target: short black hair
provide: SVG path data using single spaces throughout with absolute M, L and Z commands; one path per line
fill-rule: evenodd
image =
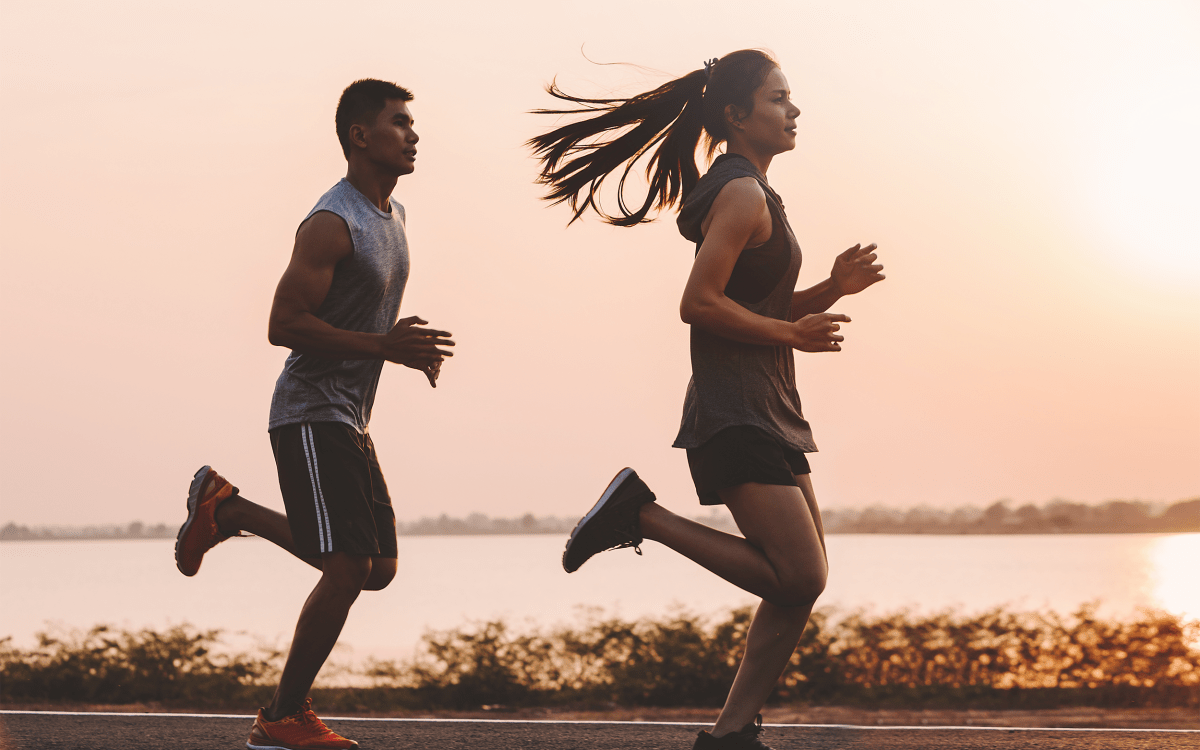
M 404 102 L 412 101 L 413 96 L 410 91 L 394 83 L 375 79 L 366 78 L 355 81 L 344 90 L 340 98 L 335 116 L 336 132 L 345 157 L 349 158 L 351 147 L 349 137 L 349 130 L 352 124 L 370 125 L 385 107 L 388 101 L 397 99 Z

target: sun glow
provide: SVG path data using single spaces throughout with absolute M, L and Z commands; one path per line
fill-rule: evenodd
M 1187 43 L 1177 47 L 1161 41 L 1152 54 L 1124 57 L 1103 88 L 1091 90 L 1080 135 L 1082 192 L 1098 247 L 1125 269 L 1171 284 L 1194 284 L 1200 280 L 1200 170 L 1200 70 L 1200 60 Z
M 1197 586 L 1196 573 L 1200 568 L 1200 533 L 1167 535 L 1157 540 L 1157 544 L 1150 550 L 1149 557 L 1154 572 L 1153 597 L 1158 607 L 1173 614 L 1180 615 L 1187 619 L 1200 619 L 1200 586 Z

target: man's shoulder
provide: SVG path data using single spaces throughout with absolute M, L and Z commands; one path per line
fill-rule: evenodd
M 342 179 L 323 194 L 322 194 L 308 214 L 309 217 L 320 211 L 328 211 L 340 215 L 348 219 L 347 214 L 352 213 L 350 209 L 354 190 L 347 180 Z

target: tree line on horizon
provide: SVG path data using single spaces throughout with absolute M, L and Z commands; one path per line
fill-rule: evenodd
M 1142 501 L 1113 500 L 1095 506 L 1058 499 L 1040 506 L 1026 504 L 1013 509 L 1007 500 L 999 500 L 987 507 L 965 506 L 950 510 L 925 506 L 908 509 L 875 506 L 864 509 L 831 508 L 821 511 L 824 527 L 827 534 L 940 534 L 944 535 L 989 534 L 1171 533 L 1200 532 L 1200 497 L 1164 506 Z M 495 518 L 476 512 L 462 519 L 444 514 L 396 524 L 398 536 L 454 536 L 570 533 L 577 521 L 576 517 L 536 516 L 530 513 L 514 518 Z M 103 540 L 175 538 L 177 527 L 163 523 L 152 525 L 137 521 L 127 524 L 75 526 L 27 526 L 10 522 L 0 528 L 0 541 L 47 540 Z M 719 529 L 737 532 L 732 517 L 723 510 L 714 510 L 696 520 Z

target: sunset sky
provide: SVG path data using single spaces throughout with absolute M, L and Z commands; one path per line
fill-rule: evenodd
M 337 96 L 352 79 L 377 76 L 409 87 L 420 140 L 417 173 L 401 179 L 393 196 L 406 206 L 413 269 L 402 310 L 453 332 L 459 348 L 433 391 L 419 372 L 388 365 L 380 385 L 371 428 L 400 518 L 466 513 L 580 515 L 620 467 L 635 466 L 669 508 L 698 513 L 683 451 L 671 449 L 688 376 L 688 332 L 677 311 L 693 251 L 667 215 L 653 225 L 619 230 L 590 218 L 567 229 L 567 211 L 542 204 L 525 140 L 555 122 L 527 111 L 553 103 L 542 89 L 552 78 L 579 95 L 633 95 L 740 47 L 767 47 L 779 58 L 801 111 L 797 150 L 776 158 L 769 172 L 805 253 L 802 286 L 824 279 L 836 253 L 856 243 L 878 242 L 887 281 L 832 308 L 851 317 L 842 354 L 797 354 L 800 391 L 821 452 L 811 457 L 818 498 L 828 508 L 1130 499 L 1171 502 L 1200 494 L 1200 55 L 1200 5 L 1193 1 L 875 1 L 358 3 L 110 0 L 104 3 L 4 3 L 0 12 L 0 179 L 3 432 L 0 436 L 0 524 L 180 523 L 189 479 L 209 462 L 253 499 L 281 508 L 266 426 L 271 391 L 287 352 L 266 342 L 267 312 L 300 219 L 346 169 L 332 126 Z

